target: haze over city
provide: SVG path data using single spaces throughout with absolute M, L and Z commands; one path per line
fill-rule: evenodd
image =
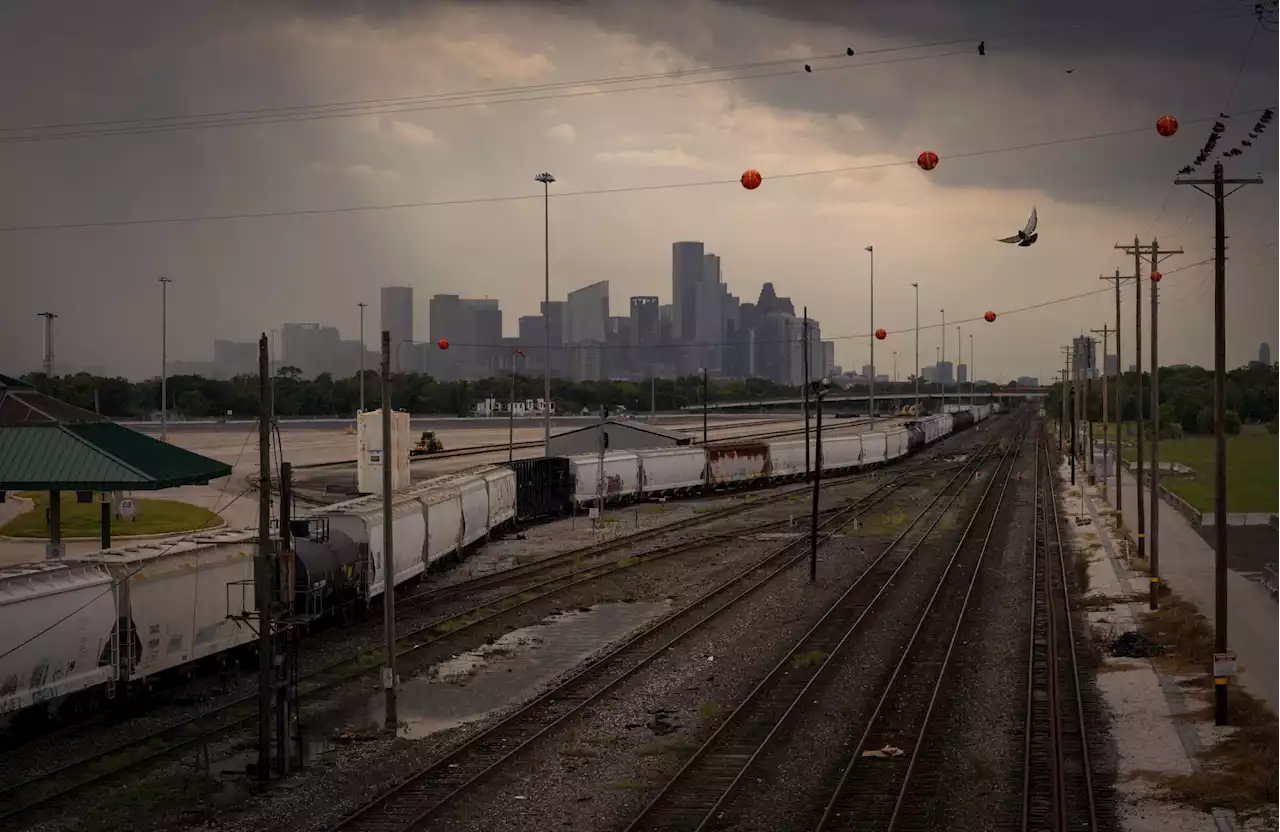
M 1093 1 L 1060 19 L 989 3 L 877 3 L 851 10 L 838 3 L 387 3 L 331 2 L 31 4 L 0 10 L 5 126 L 72 125 L 3 133 L 0 250 L 7 266 L 0 316 L 0 352 L 13 375 L 40 368 L 43 312 L 55 312 L 58 371 L 87 368 L 137 378 L 159 374 L 160 275 L 168 278 L 168 353 L 172 361 L 210 361 L 215 340 L 248 341 L 287 322 L 315 322 L 356 340 L 363 301 L 368 347 L 376 349 L 381 287 L 412 287 L 414 340 L 435 339 L 428 300 L 438 294 L 499 301 L 504 338 L 520 338 L 519 317 L 538 315 L 543 291 L 543 199 L 535 173 L 552 172 L 549 234 L 551 299 L 607 279 L 612 316 L 627 317 L 632 295 L 673 304 L 672 242 L 699 241 L 717 255 L 726 292 L 754 304 L 765 282 L 817 319 L 839 365 L 854 371 L 869 361 L 868 246 L 875 246 L 875 325 L 891 332 L 876 350 L 881 375 L 896 349 L 904 379 L 914 347 L 914 282 L 920 283 L 921 363 L 932 363 L 943 308 L 948 322 L 1000 312 L 996 323 L 970 322 L 982 378 L 1049 377 L 1061 366 L 1060 345 L 1115 318 L 1101 274 L 1132 274 L 1133 260 L 1113 248 L 1139 237 L 1187 252 L 1166 262 L 1161 317 L 1161 363 L 1212 365 L 1212 264 L 1212 200 L 1170 183 L 1201 147 L 1218 112 L 1230 113 L 1221 148 L 1235 146 L 1275 95 L 1276 40 L 1254 23 L 1251 3 L 1147 3 L 1120 11 Z M 1273 132 L 1227 164 L 1228 175 L 1265 177 L 1228 201 L 1228 365 L 1257 359 L 1260 342 L 1277 343 L 1276 158 Z M 1041 239 L 1029 249 L 994 242 L 1022 226 L 1035 205 Z M 201 114 L 211 127 L 97 122 Z M 1158 136 L 1154 121 L 1166 113 L 1183 121 L 1175 137 Z M 291 121 L 286 108 L 376 100 L 378 104 L 307 110 Z M 764 184 L 751 192 L 735 183 L 746 169 L 760 170 Z M 226 114 L 273 107 L 246 126 Z M 913 163 L 922 150 L 942 159 L 929 173 Z M 1132 285 L 1123 293 L 1126 322 L 1133 318 Z

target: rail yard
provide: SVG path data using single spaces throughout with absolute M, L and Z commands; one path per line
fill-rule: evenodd
M 857 464 L 824 455 L 814 579 L 810 580 L 810 483 L 777 460 L 772 478 L 739 473 L 751 487 L 705 490 L 671 501 L 638 492 L 606 508 L 604 535 L 580 516 L 542 518 L 468 547 L 397 590 L 397 662 L 403 684 L 397 735 L 381 730 L 381 617 L 372 612 L 317 623 L 298 649 L 295 691 L 303 768 L 264 790 L 252 777 L 255 678 L 231 661 L 195 669 L 133 700 L 64 714 L 61 722 L 10 733 L 0 757 L 0 824 L 13 829 L 203 828 L 317 830 L 497 829 L 1113 829 L 1106 728 L 1091 681 L 1096 662 L 1075 605 L 1074 551 L 1063 542 L 1056 490 L 1054 452 L 1034 411 L 1025 408 L 988 419 L 950 416 L 859 434 Z M 788 438 L 774 437 L 769 455 L 789 453 Z M 341 514 L 342 503 L 312 516 Z

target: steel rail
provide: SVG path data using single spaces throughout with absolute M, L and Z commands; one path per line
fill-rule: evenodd
M 861 811 L 863 803 L 873 802 L 888 792 L 897 794 L 883 826 L 890 831 L 896 826 L 940 693 L 991 538 L 999 523 L 1005 496 L 1027 432 L 1025 422 L 1020 424 L 1016 441 L 1008 447 L 1000 465 L 1012 454 L 1002 480 L 998 474 L 991 478 L 973 515 L 963 531 L 902 655 L 891 674 L 816 827 L 819 832 L 839 826 L 875 827 L 877 821 Z M 958 609 L 949 616 L 935 615 L 935 607 L 950 583 L 948 579 L 968 546 L 971 534 L 988 504 L 991 508 L 989 526 L 978 547 Z M 910 753 L 876 760 L 872 776 L 855 779 L 854 771 L 861 769 L 860 760 L 871 739 L 895 740 L 904 735 L 916 737 Z M 943 642 L 922 637 L 927 625 L 943 626 L 952 615 L 954 619 L 943 655 L 924 659 L 917 655 L 921 648 L 938 648 Z M 898 724 L 888 724 L 886 706 L 900 694 L 921 693 L 929 691 L 928 698 L 908 697 L 907 705 L 891 714 Z M 993 503 L 987 500 L 999 480 L 1000 490 Z M 911 671 L 919 671 L 921 678 L 911 679 Z M 921 701 L 926 702 L 923 714 L 918 713 Z
M 880 553 L 768 673 L 628 825 L 625 832 L 637 832 L 641 829 L 704 829 L 715 822 L 749 771 L 797 712 L 811 702 L 810 690 L 826 675 L 882 596 L 887 592 L 949 510 L 966 491 L 973 474 L 987 462 L 1000 442 L 996 435 L 974 456 Z M 824 654 L 819 665 L 795 666 L 796 655 Z

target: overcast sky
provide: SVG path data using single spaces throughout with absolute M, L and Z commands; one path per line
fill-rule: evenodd
M 730 291 L 752 302 L 767 279 L 816 317 L 846 368 L 865 363 L 869 332 L 867 244 L 875 246 L 875 326 L 897 332 L 915 326 L 912 281 L 921 283 L 921 363 L 933 361 L 941 309 L 952 322 L 1106 288 L 1097 276 L 1134 267 L 1113 245 L 1140 238 L 1187 251 L 1165 262 L 1160 325 L 1162 362 L 1212 364 L 1212 266 L 1173 270 L 1212 256 L 1213 201 L 1171 180 L 1199 151 L 1218 112 L 1256 111 L 1232 117 L 1218 151 L 1235 146 L 1277 94 L 1277 35 L 1256 25 L 1244 0 L 1061 3 L 797 0 L 470 3 L 243 0 L 116 2 L 29 0 L 0 7 L 0 112 L 7 128 L 397 99 L 356 116 L 189 130 L 130 131 L 127 124 L 67 128 L 76 138 L 24 140 L 50 132 L 0 131 L 0 227 L 11 228 L 448 201 L 468 204 L 208 221 L 0 231 L 0 372 L 19 373 L 39 367 L 43 311 L 55 311 L 59 366 L 100 365 L 130 376 L 155 375 L 160 365 L 160 275 L 169 276 L 169 356 L 207 360 L 214 338 L 249 340 L 284 321 L 322 322 L 356 338 L 359 301 L 369 302 L 367 341 L 376 343 L 378 286 L 414 286 L 417 338 L 427 338 L 428 298 L 436 292 L 501 298 L 508 336 L 542 296 L 542 200 L 474 201 L 539 194 L 538 171 L 554 173 L 553 192 L 623 191 L 554 198 L 550 206 L 552 295 L 608 278 L 614 315 L 625 315 L 630 294 L 656 294 L 671 302 L 671 242 L 699 239 L 720 256 Z M 1228 176 L 1264 176 L 1228 201 L 1228 359 L 1233 366 L 1256 356 L 1261 340 L 1277 346 L 1277 152 L 1273 127 L 1244 156 L 1226 160 Z M 984 378 L 1051 374 L 1061 366 L 1059 347 L 1074 335 L 1115 321 L 1112 295 L 1100 294 L 964 326 L 976 336 L 978 374 Z M 893 349 L 903 378 L 912 364 L 915 340 L 907 330 L 878 345 L 878 366 L 888 373 Z M 1040 240 L 1029 249 L 995 243 L 1024 225 L 1033 204 L 1040 213 Z M 625 189 L 736 179 L 749 166 L 765 177 L 754 193 L 730 184 L 638 191 Z M 608 79 L 768 61 L 772 65 L 620 83 Z M 924 149 L 942 157 L 931 174 L 909 164 L 835 173 L 825 171 L 913 160 Z M 975 156 L 964 154 L 1129 130 L 1141 132 Z M 1133 285 L 1124 291 L 1125 365 L 1132 362 Z M 422 97 L 517 86 L 524 90 L 487 99 Z M 1184 122 L 1174 138 L 1159 137 L 1154 122 L 1168 112 Z M 947 324 L 948 355 L 954 357 L 955 325 Z

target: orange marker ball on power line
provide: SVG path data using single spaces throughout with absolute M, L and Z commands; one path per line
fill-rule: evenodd
M 880 328 L 875 331 L 875 335 L 876 339 L 881 340 L 885 340 L 887 337 L 887 333 L 885 329 Z
M 754 190 L 762 184 L 762 177 L 759 172 L 753 169 L 749 169 L 742 174 L 740 181 L 743 187 L 749 190 Z
M 1158 133 L 1164 137 L 1169 137 L 1174 135 L 1178 129 L 1178 122 L 1176 118 L 1170 115 L 1164 115 L 1158 119 L 1156 125 Z
M 985 313 L 984 318 L 988 323 L 995 321 L 997 316 L 993 311 L 989 311 Z
M 923 170 L 930 171 L 937 167 L 939 160 L 939 156 L 934 152 L 930 151 L 926 151 L 919 154 L 917 161 L 918 166 Z
M 1153 283 L 1157 283 L 1161 281 L 1162 275 L 1159 271 L 1155 271 L 1150 274 L 1150 279 Z
M 437 343 L 438 348 L 442 350 L 447 350 L 449 347 L 449 341 L 446 339 L 439 339 Z

